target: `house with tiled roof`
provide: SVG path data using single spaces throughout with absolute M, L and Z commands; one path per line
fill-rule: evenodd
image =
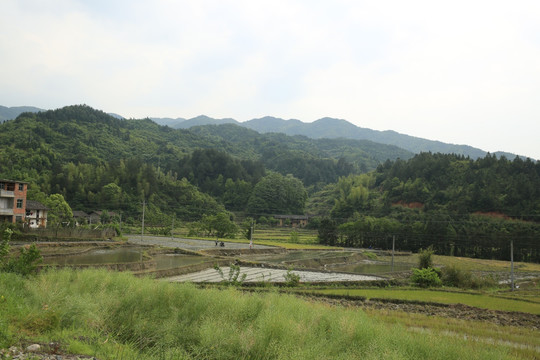
M 50 209 L 44 205 L 37 201 L 30 200 L 26 200 L 26 216 L 25 221 L 30 228 L 46 228 L 47 224 L 47 214 Z

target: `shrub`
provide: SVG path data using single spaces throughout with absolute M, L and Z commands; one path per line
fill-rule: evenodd
M 299 243 L 299 236 L 298 232 L 294 231 L 293 230 L 290 234 L 290 242 L 293 243 Z
M 442 282 L 436 269 L 429 267 L 428 268 L 418 269 L 413 269 L 413 274 L 411 278 L 412 283 L 423 288 L 441 286 Z
M 443 271 L 442 281 L 445 286 L 450 286 L 455 287 L 466 288 L 470 286 L 471 278 L 472 275 L 470 271 L 465 271 L 461 269 L 454 265 L 451 265 L 444 268 Z
M 9 257 L 10 248 L 9 243 L 11 236 L 13 232 L 9 229 L 3 230 L 2 239 L 0 246 L 0 271 L 10 272 L 26 276 L 35 273 L 38 265 L 42 260 L 40 252 L 34 244 L 27 246 L 21 247 L 19 256 L 17 258 Z
M 442 280 L 444 285 L 448 286 L 471 289 L 479 289 L 484 288 L 493 287 L 497 286 L 497 281 L 491 276 L 484 277 L 478 276 L 473 275 L 470 271 L 462 269 L 454 265 L 452 265 L 443 269 L 443 273 Z
M 291 268 L 289 268 L 284 276 L 286 286 L 291 287 L 295 287 L 299 285 L 300 281 L 300 275 L 297 274 L 292 272 L 294 270 Z
M 419 257 L 418 262 L 419 260 L 418 268 L 421 269 L 432 268 L 433 266 L 433 261 L 432 256 L 434 253 L 433 247 L 429 246 L 426 250 L 420 249 L 419 253 Z
M 239 286 L 243 284 L 247 276 L 247 274 L 240 274 L 240 266 L 231 263 L 229 271 L 228 278 L 226 278 L 223 272 L 220 267 L 216 264 L 213 268 L 219 273 L 222 278 L 222 280 L 225 284 L 233 286 Z

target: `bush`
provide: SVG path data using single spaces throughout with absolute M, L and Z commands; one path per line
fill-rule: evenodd
M 3 231 L 2 238 L 0 245 L 0 271 L 10 272 L 26 276 L 35 273 L 38 265 L 42 260 L 40 252 L 34 244 L 27 246 L 21 247 L 19 257 L 15 258 L 9 256 L 10 247 L 9 243 L 13 230 L 7 229 Z
M 444 267 L 443 272 L 442 280 L 444 285 L 447 286 L 465 288 L 469 287 L 472 275 L 470 271 L 465 271 L 461 269 L 454 265 Z
M 424 288 L 431 287 L 437 287 L 443 285 L 439 275 L 440 270 L 429 267 L 430 268 L 417 269 L 413 269 L 413 274 L 411 278 L 412 283 L 416 285 Z
M 497 286 L 497 281 L 493 277 L 489 276 L 488 277 L 474 276 L 470 271 L 462 269 L 454 265 L 452 265 L 443 269 L 443 273 L 442 280 L 444 285 L 447 286 L 462 288 L 467 289 L 479 289 L 484 288 L 493 287 Z
M 229 270 L 228 277 L 226 278 L 221 268 L 216 264 L 214 268 L 220 275 L 224 283 L 231 286 L 241 286 L 244 282 L 247 276 L 247 274 L 240 274 L 240 266 L 239 266 L 235 264 L 230 264 L 230 268 Z
M 291 268 L 290 267 L 285 275 L 284 274 L 285 282 L 286 286 L 291 287 L 295 287 L 299 285 L 300 281 L 300 275 L 297 274 L 292 272 L 294 270 Z
M 300 243 L 299 236 L 298 232 L 294 231 L 293 230 L 290 234 L 290 240 L 288 240 L 292 243 Z
M 419 257 L 418 262 L 419 260 L 418 268 L 421 269 L 432 268 L 433 266 L 433 261 L 432 256 L 434 253 L 433 247 L 429 246 L 428 248 L 424 250 L 420 249 L 419 253 Z

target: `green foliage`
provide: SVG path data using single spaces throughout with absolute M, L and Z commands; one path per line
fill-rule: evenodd
M 230 264 L 228 275 L 226 278 L 221 268 L 217 265 L 214 266 L 214 268 L 220 275 L 224 284 L 231 286 L 241 286 L 244 282 L 248 274 L 243 273 L 243 274 L 240 273 L 241 269 L 239 265 L 234 264 Z
M 289 242 L 290 241 L 292 243 L 299 243 L 300 241 L 299 235 L 298 232 L 294 231 L 293 230 L 290 234 Z
M 0 228 L 0 231 L 2 231 L 2 237 L 0 245 L 0 264 L 4 264 L 6 260 L 5 260 L 8 255 L 9 255 L 10 251 L 10 247 L 9 242 L 14 231 L 9 228 L 5 228 L 5 229 Z
M 419 269 L 432 268 L 433 266 L 433 257 L 434 251 L 432 246 L 430 246 L 426 249 L 420 249 L 418 257 L 418 267 Z
M 496 280 L 491 276 L 486 276 L 482 277 L 473 275 L 470 270 L 464 270 L 455 265 L 450 265 L 442 269 L 442 277 L 441 279 L 444 285 L 447 286 L 456 287 L 466 289 L 473 289 L 492 288 L 498 285 Z
M 67 226 L 69 225 L 73 218 L 73 214 L 71 208 L 64 198 L 64 196 L 60 194 L 51 194 L 46 200 L 45 205 L 50 209 L 48 212 L 48 220 L 54 227 Z
M 285 281 L 285 285 L 288 287 L 297 287 L 300 283 L 300 275 L 295 273 L 294 273 L 292 268 L 289 268 L 284 276 Z
M 247 208 L 248 213 L 257 215 L 264 214 L 303 214 L 307 197 L 307 193 L 301 181 L 290 175 L 284 176 L 278 173 L 272 173 L 262 178 L 255 186 L 252 194 L 249 200 Z
M 411 282 L 416 285 L 424 288 L 431 287 L 437 287 L 442 285 L 442 282 L 437 271 L 433 268 L 429 267 L 430 268 L 413 269 L 413 273 L 411 277 Z
M 328 218 L 325 218 L 321 220 L 318 231 L 318 239 L 319 243 L 332 246 L 336 245 L 338 241 L 338 229 L 336 221 Z
M 241 227 L 243 231 L 243 235 L 245 239 L 249 240 L 251 239 L 253 234 L 252 233 L 254 225 L 254 219 L 250 217 L 247 217 L 242 223 Z
M 37 267 L 42 260 L 40 252 L 34 244 L 27 246 L 20 247 L 20 252 L 18 257 L 9 257 L 10 248 L 9 243 L 12 234 L 12 230 L 8 228 L 3 231 L 2 236 L 2 241 L 0 244 L 0 271 L 5 272 L 19 274 L 25 276 L 35 274 Z
M 218 238 L 223 238 L 225 237 L 234 238 L 238 231 L 238 227 L 231 219 L 232 215 L 227 212 L 223 211 L 213 215 L 205 215 L 201 221 L 203 228 L 207 230 L 208 235 L 214 234 Z
M 365 255 L 368 259 L 372 260 L 376 260 L 377 259 L 377 255 L 375 253 L 368 251 L 366 251 L 361 254 Z

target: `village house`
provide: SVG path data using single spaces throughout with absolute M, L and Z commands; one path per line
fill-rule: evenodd
M 290 225 L 290 226 L 294 228 L 299 227 L 303 227 L 307 226 L 309 218 L 309 216 L 305 215 L 274 215 L 273 217 L 277 220 L 279 221 L 279 226 L 281 227 Z
M 26 203 L 26 217 L 25 221 L 30 228 L 46 228 L 47 224 L 47 214 L 50 209 L 44 205 L 37 201 L 27 200 Z
M 118 217 L 116 213 L 112 211 L 93 211 L 88 217 L 89 223 L 92 224 L 97 224 L 102 223 L 102 217 L 105 214 L 108 219 L 110 219 L 114 217 Z
M 90 215 L 83 211 L 75 210 L 73 210 L 72 213 L 73 213 L 73 217 L 75 221 L 75 225 L 78 226 L 86 224 L 90 222 Z
M 27 182 L 8 180 L 0 179 L 0 222 L 11 222 L 9 223 L 22 222 L 25 220 L 26 197 L 27 191 Z

